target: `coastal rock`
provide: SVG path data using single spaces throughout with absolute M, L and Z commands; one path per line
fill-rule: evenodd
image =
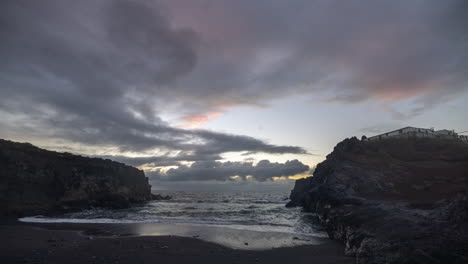
M 310 186 L 310 178 L 303 178 L 305 179 L 300 179 L 296 180 L 295 185 L 290 195 L 290 200 L 286 205 L 286 207 L 291 207 L 300 206 L 304 204 L 305 202 L 305 194 L 309 188 Z
M 44 150 L 27 143 L 17 143 L 0 139 L 0 195 L 1 215 L 21 216 L 43 214 L 48 214 L 71 210 L 96 207 L 121 208 L 131 207 L 133 203 L 147 201 L 153 198 L 150 191 L 151 187 L 143 171 L 121 163 L 97 158 L 89 158 L 75 155 Z
M 168 200 L 172 199 L 172 196 L 166 195 L 166 196 L 158 194 L 151 194 L 151 200 Z
M 452 140 L 430 139 L 393 139 L 371 142 L 350 138 L 339 143 L 323 162 L 318 165 L 312 177 L 297 181 L 291 194 L 289 206 L 301 206 L 307 211 L 316 213 L 319 221 L 325 228 L 330 238 L 342 241 L 346 245 L 345 254 L 356 257 L 357 263 L 468 263 L 468 144 Z

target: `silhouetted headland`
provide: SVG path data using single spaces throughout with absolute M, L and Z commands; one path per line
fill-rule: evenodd
M 44 150 L 27 143 L 18 143 L 0 139 L 0 214 L 4 216 L 22 216 L 44 214 L 51 214 L 60 212 L 94 207 L 123 208 L 131 207 L 133 203 L 137 203 L 155 199 L 168 198 L 151 194 L 151 187 L 143 171 L 114 161 L 97 158 L 91 158 L 75 155 Z
M 289 206 L 301 206 L 307 211 L 316 213 L 320 222 L 325 227 L 329 237 L 343 242 L 346 247 L 345 251 L 347 255 L 356 257 L 358 263 L 468 263 L 468 144 L 460 139 L 417 137 L 396 137 L 379 140 L 359 140 L 355 138 L 347 139 L 339 143 L 323 162 L 317 165 L 313 177 L 297 180 L 294 188 L 291 193 Z
M 305 239 L 292 234 L 270 233 L 231 229 L 220 227 L 203 227 L 195 228 L 189 225 L 178 224 L 146 223 L 95 224 L 91 223 L 34 223 L 17 221 L 16 217 L 39 215 L 59 216 L 66 212 L 92 209 L 97 207 L 117 209 L 122 209 L 138 205 L 151 200 L 164 200 L 172 197 L 151 193 L 151 187 L 143 171 L 114 161 L 43 150 L 27 143 L 17 143 L 0 139 L 0 202 L 1 206 L 0 231 L 2 238 L 0 245 L 0 260 L 4 263 L 151 263 L 155 261 L 161 263 L 218 263 L 228 260 L 238 263 L 283 263 L 285 258 L 294 258 L 296 263 L 308 263 L 312 260 L 316 263 L 351 263 L 352 259 L 343 254 L 343 246 L 327 238 L 313 237 Z M 262 243 L 274 239 L 289 246 L 274 248 L 262 247 L 273 243 Z M 242 249 L 222 246 L 242 243 Z M 218 241 L 214 238 L 225 240 L 215 244 L 206 241 Z M 172 235 L 181 233 L 184 237 Z

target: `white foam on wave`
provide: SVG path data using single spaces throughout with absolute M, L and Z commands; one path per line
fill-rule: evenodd
M 88 219 L 66 218 L 48 218 L 41 216 L 35 216 L 31 217 L 26 217 L 20 218 L 17 220 L 21 222 L 36 223 L 88 223 L 93 224 L 91 223 L 98 224 L 118 224 L 123 223 L 121 224 L 140 223 L 144 223 L 147 221 L 145 220 L 128 220 L 114 219 L 104 218 Z M 158 221 L 153 222 L 158 224 Z
M 105 224 L 131 224 L 146 223 L 179 224 L 199 226 L 224 227 L 237 230 L 261 232 L 275 232 L 295 235 L 317 237 L 327 237 L 327 235 L 323 232 L 305 233 L 295 232 L 287 230 L 283 227 L 268 225 L 245 225 L 233 222 L 221 222 L 198 220 L 170 219 L 147 219 L 141 220 L 121 219 L 99 218 L 90 219 L 70 218 L 52 218 L 41 216 L 34 216 L 30 217 L 19 218 L 18 221 L 32 223 L 60 223 Z
M 144 223 L 172 223 L 195 224 L 218 225 L 234 225 L 239 223 L 231 222 L 220 222 L 197 220 L 171 219 L 144 219 L 140 220 L 124 219 L 97 218 L 88 219 L 78 218 L 50 218 L 42 216 L 34 216 L 30 217 L 26 217 L 17 219 L 21 222 L 40 223 L 74 223 L 109 224 L 121 224 Z

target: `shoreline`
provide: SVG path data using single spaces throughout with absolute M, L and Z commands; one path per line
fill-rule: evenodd
M 0 234 L 3 239 L 0 248 L 2 263 L 144 263 L 197 263 L 203 261 L 203 263 L 217 263 L 221 262 L 238 263 L 284 263 L 285 259 L 294 258 L 294 263 L 354 263 L 354 258 L 344 256 L 344 247 L 339 242 L 324 238 L 316 238 L 319 243 L 266 249 L 248 249 L 252 244 L 246 241 L 245 249 L 233 248 L 201 239 L 197 236 L 191 237 L 168 235 L 143 235 L 128 231 L 135 230 L 136 224 L 41 224 L 20 222 L 11 220 L 0 222 Z M 221 237 L 230 231 L 222 228 L 216 228 L 213 233 Z M 267 234 L 262 233 L 255 235 L 263 236 Z
M 181 222 L 87 222 L 61 221 L 65 219 L 57 219 L 57 222 L 37 221 L 28 221 L 23 218 L 19 218 L 17 223 L 33 225 L 44 228 L 55 229 L 57 225 L 66 229 L 76 229 L 80 230 L 85 229 L 84 233 L 100 236 L 112 237 L 125 236 L 166 236 L 195 237 L 208 242 L 211 242 L 235 249 L 258 250 L 305 245 L 317 245 L 329 240 L 325 232 L 309 233 L 285 232 L 280 230 L 260 229 L 263 226 L 224 225 Z

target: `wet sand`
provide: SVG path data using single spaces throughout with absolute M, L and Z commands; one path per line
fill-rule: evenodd
M 283 263 L 291 261 L 295 264 L 304 263 L 353 263 L 355 259 L 344 256 L 343 246 L 337 242 L 322 238 L 317 238 L 299 246 L 283 247 L 258 250 L 254 245 L 261 242 L 261 237 L 271 235 L 260 232 L 249 232 L 251 236 L 230 230 L 216 229 L 212 232 L 219 235 L 220 239 L 227 237 L 224 233 L 229 232 L 237 234 L 237 239 L 245 240 L 242 245 L 242 249 L 202 240 L 196 235 L 192 237 L 185 237 L 165 235 L 157 235 L 157 232 L 150 235 L 135 234 L 135 227 L 141 228 L 142 225 L 120 224 L 111 225 L 107 224 L 44 224 L 22 223 L 14 221 L 9 221 L 0 224 L 0 234 L 3 240 L 0 244 L 0 263 L 7 263 L 208 263 Z M 163 229 L 160 225 L 145 225 L 142 229 L 147 230 Z M 299 244 L 303 238 L 295 238 Z

